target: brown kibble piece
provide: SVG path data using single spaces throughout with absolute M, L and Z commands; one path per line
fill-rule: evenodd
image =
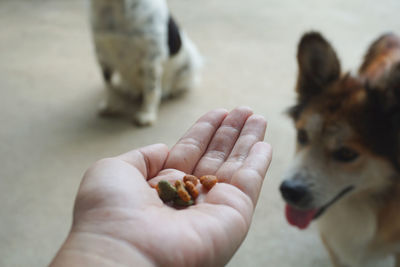
M 184 176 L 183 181 L 185 184 L 188 181 L 192 182 L 194 186 L 195 184 L 195 187 L 198 183 L 198 178 L 196 176 L 187 174 L 187 175 Z
M 218 181 L 217 177 L 213 175 L 205 175 L 201 177 L 200 178 L 200 183 L 208 190 L 210 190 Z
M 184 185 L 182 181 L 178 180 L 175 182 L 175 186 L 178 194 L 181 199 L 185 202 L 189 202 L 191 199 L 191 197 L 187 190 L 186 190 Z
M 185 187 L 186 189 L 192 197 L 194 199 L 196 199 L 198 197 L 199 193 L 195 185 L 190 181 L 186 181 L 185 183 Z

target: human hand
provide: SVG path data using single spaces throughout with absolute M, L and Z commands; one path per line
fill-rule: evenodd
M 56 266 L 80 264 L 106 265 L 175 266 L 221 266 L 227 263 L 239 247 L 247 234 L 263 180 L 271 159 L 271 147 L 263 141 L 267 122 L 260 116 L 253 115 L 251 109 L 242 107 L 235 109 L 229 113 L 222 109 L 211 111 L 199 119 L 169 152 L 165 145 L 160 144 L 144 147 L 113 158 L 101 160 L 92 166 L 85 174 L 76 199 L 74 211 L 74 219 L 70 234 L 52 264 Z M 193 206 L 179 210 L 169 207 L 162 202 L 153 186 L 162 179 L 172 181 L 183 178 L 184 174 L 193 174 L 199 177 L 206 174 L 215 174 L 220 180 L 209 192 L 200 189 L 200 194 Z

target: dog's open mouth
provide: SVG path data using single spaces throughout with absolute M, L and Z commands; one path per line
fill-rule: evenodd
M 301 229 L 305 229 L 308 227 L 312 220 L 316 219 L 324 213 L 328 208 L 345 195 L 354 189 L 354 186 L 349 186 L 337 194 L 333 199 L 323 206 L 319 208 L 307 210 L 301 210 L 291 206 L 287 204 L 285 212 L 288 223 Z

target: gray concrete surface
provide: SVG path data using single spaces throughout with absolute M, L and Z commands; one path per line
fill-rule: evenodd
M 296 99 L 293 90 L 296 74 L 295 47 L 302 33 L 312 29 L 322 31 L 336 47 L 345 69 L 354 69 L 359 63 L 368 44 L 382 32 L 393 31 L 400 33 L 400 0 L 340 0 L 336 1 L 254 0 L 249 1 L 229 0 L 170 0 L 169 4 L 178 21 L 196 43 L 206 60 L 203 82 L 200 87 L 182 98 L 162 104 L 158 123 L 151 128 L 136 128 L 125 120 L 104 120 L 96 116 L 97 105 L 103 93 L 103 86 L 93 52 L 85 2 L 76 0 L 0 0 L 0 7 L 0 198 L 0 266 L 46 266 L 63 241 L 70 227 L 73 201 L 83 173 L 90 164 L 103 157 L 116 155 L 136 147 L 158 142 L 172 145 L 197 117 L 212 108 L 223 107 L 230 109 L 239 105 L 247 105 L 266 117 L 269 123 L 266 140 L 274 146 L 274 158 L 262 191 L 251 229 L 241 248 L 228 266 L 330 266 L 326 253 L 321 246 L 315 227 L 301 232 L 288 226 L 283 215 L 283 204 L 277 190 L 282 174 L 291 158 L 294 147 L 294 132 L 290 121 L 284 114 L 284 110 Z

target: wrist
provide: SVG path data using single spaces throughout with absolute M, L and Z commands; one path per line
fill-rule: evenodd
M 136 248 L 125 242 L 101 235 L 92 233 L 77 233 L 71 232 L 50 265 L 51 267 L 74 266 L 154 266 L 155 264 Z

